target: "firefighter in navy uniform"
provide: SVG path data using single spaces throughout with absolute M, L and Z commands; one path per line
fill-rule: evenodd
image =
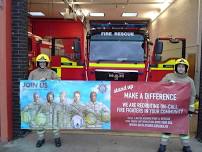
M 175 71 L 174 73 L 170 73 L 165 76 L 162 80 L 162 82 L 169 82 L 173 83 L 177 82 L 186 83 L 190 83 L 191 85 L 191 97 L 189 103 L 189 110 L 188 108 L 189 114 L 192 114 L 194 111 L 194 102 L 196 94 L 196 92 L 194 82 L 188 75 L 189 64 L 188 61 L 182 58 L 181 59 L 177 59 L 175 63 Z M 188 134 L 180 134 L 181 144 L 182 142 L 183 147 L 182 151 L 185 152 L 192 152 L 190 144 L 190 138 Z M 164 152 L 166 151 L 166 147 L 169 141 L 169 139 L 171 135 L 171 133 L 163 133 L 161 136 L 160 146 L 158 150 L 158 152 Z
M 36 59 L 36 61 L 37 69 L 34 70 L 30 72 L 28 80 L 59 80 L 61 79 L 57 76 L 56 72 L 48 68 L 50 61 L 48 55 L 41 53 L 43 54 L 38 55 Z M 44 132 L 44 129 L 41 130 L 37 130 L 38 139 L 36 145 L 36 147 L 41 147 L 45 142 L 44 136 L 43 135 L 45 131 Z M 54 135 L 57 135 L 57 138 L 55 138 L 55 143 L 56 147 L 60 147 L 61 146 L 61 142 L 58 130 L 53 130 Z

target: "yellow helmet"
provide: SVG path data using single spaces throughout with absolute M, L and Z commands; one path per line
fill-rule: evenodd
M 175 63 L 175 65 L 179 64 L 183 64 L 189 67 L 189 63 L 186 59 L 182 58 L 178 59 L 177 59 Z
M 185 65 L 186 69 L 186 74 L 189 68 L 189 62 L 185 59 L 184 58 L 180 58 L 181 59 L 177 59 L 175 62 L 175 70 L 177 73 L 177 65 L 181 64 Z
M 41 62 L 39 61 L 46 62 L 50 62 L 50 57 L 49 59 L 48 55 L 41 53 L 43 54 L 39 54 L 36 58 L 36 62 Z

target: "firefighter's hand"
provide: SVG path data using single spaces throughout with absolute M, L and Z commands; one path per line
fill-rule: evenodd
M 189 116 L 190 115 L 197 114 L 197 112 L 195 111 L 188 111 Z
M 194 114 L 196 113 L 192 111 L 188 111 L 188 114 Z
M 175 83 L 177 83 L 173 80 L 168 81 L 173 84 Z
M 192 111 L 188 111 L 189 117 L 192 117 L 193 114 L 197 114 L 196 113 Z
M 39 80 L 46 80 L 46 78 L 42 78 Z

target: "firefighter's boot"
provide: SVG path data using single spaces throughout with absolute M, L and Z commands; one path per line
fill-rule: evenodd
M 164 145 L 160 144 L 160 146 L 157 152 L 166 152 L 166 145 Z
M 45 139 L 41 139 L 43 140 L 38 140 L 36 144 L 36 147 L 40 147 L 45 143 Z
M 55 138 L 55 145 L 56 147 L 60 147 L 62 145 L 61 142 L 60 138 Z
M 183 146 L 183 152 L 192 152 L 191 147 L 189 146 Z

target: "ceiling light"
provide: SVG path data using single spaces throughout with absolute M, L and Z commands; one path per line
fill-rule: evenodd
M 41 12 L 27 12 L 32 16 L 45 16 L 45 14 Z
M 136 12 L 132 13 L 128 13 L 124 12 L 126 13 L 122 13 L 122 17 L 135 17 L 139 14 Z
M 172 3 L 172 1 L 170 0 L 165 0 L 161 6 L 160 8 L 161 12 L 162 12 L 168 8 Z
M 101 16 L 102 17 L 106 15 L 103 13 L 90 13 L 90 16 L 99 16 L 100 17 Z

